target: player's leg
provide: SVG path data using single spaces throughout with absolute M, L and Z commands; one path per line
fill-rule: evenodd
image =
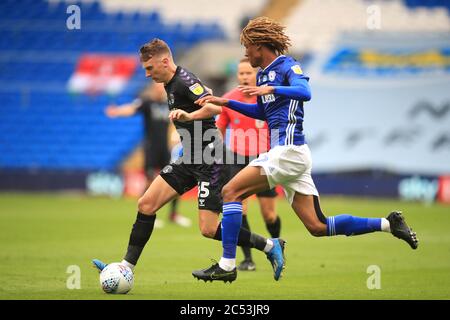
M 222 240 L 222 226 L 220 221 L 218 209 L 212 210 L 199 210 L 199 225 L 202 235 L 209 238 L 220 241 Z M 193 277 L 206 281 L 221 280 L 219 281 L 231 282 L 236 279 L 237 275 L 235 266 L 227 267 L 221 267 L 218 262 L 209 268 L 193 271 Z M 243 247 L 254 248 L 263 251 L 269 251 L 268 247 L 272 248 L 273 244 L 271 240 L 250 232 L 250 231 L 241 227 L 238 234 L 237 245 Z
M 266 227 L 272 238 L 279 238 L 281 230 L 281 220 L 276 212 L 275 207 L 276 198 L 277 194 L 274 188 L 269 190 L 264 191 L 257 194 L 261 212 L 266 225 Z
M 331 236 L 340 234 L 351 235 L 362 234 L 377 231 L 388 231 L 389 223 L 387 219 L 381 218 L 362 218 L 349 215 L 348 214 L 325 218 L 320 206 L 319 195 L 311 176 L 311 162 L 309 149 L 303 148 L 297 151 L 301 160 L 298 165 L 306 168 L 303 172 L 297 175 L 295 180 L 291 180 L 283 185 L 287 199 L 296 213 L 307 229 L 313 236 Z
M 199 227 L 201 232 L 203 236 L 215 240 L 222 241 L 222 227 L 220 219 L 219 212 L 215 211 L 207 210 L 199 210 Z M 241 227 L 239 231 L 237 245 L 243 247 L 247 247 L 256 249 L 263 252 L 268 245 L 269 239 L 266 238 L 257 234 L 255 234 L 246 229 Z
M 223 204 L 222 233 L 222 239 L 223 253 L 219 263 L 220 267 L 226 270 L 234 269 L 236 265 L 236 247 L 242 222 L 242 201 L 250 195 L 268 188 L 268 182 L 266 177 L 261 174 L 261 169 L 257 167 L 246 167 L 230 180 L 222 189 Z
M 156 148 L 151 149 L 149 157 L 152 157 L 153 161 L 151 165 L 156 166 L 160 169 L 165 167 L 168 163 L 175 162 L 176 159 L 171 160 L 171 154 L 166 143 L 158 143 Z M 169 221 L 183 227 L 190 227 L 192 223 L 190 219 L 184 216 L 178 212 L 179 197 L 175 197 L 170 203 L 169 208 Z
M 181 162 L 179 163 L 173 163 L 164 167 L 160 174 L 152 183 L 142 197 L 138 200 L 138 214 L 130 236 L 128 249 L 124 259 L 123 263 L 133 268 L 136 264 L 143 249 L 152 234 L 156 217 L 156 211 L 175 197 L 181 195 L 188 190 L 192 189 L 197 184 L 188 167 Z M 94 264 L 100 269 L 98 265 L 94 260 Z
M 320 206 L 319 197 L 315 195 L 305 195 L 295 192 L 293 199 L 292 206 L 297 215 L 311 234 L 315 236 L 326 236 L 347 235 L 345 236 L 359 235 L 379 231 L 390 232 L 395 236 L 406 241 L 415 250 L 419 244 L 415 234 L 407 225 L 401 213 L 394 211 L 386 218 L 371 218 L 359 217 L 347 214 L 332 216 L 326 218 L 322 212 Z
M 138 211 L 137 216 L 132 228 L 126 254 L 122 262 L 124 264 L 133 269 L 137 262 L 141 254 L 153 231 L 155 223 L 157 210 L 159 209 L 179 194 L 160 176 L 158 176 L 152 182 L 142 197 L 138 201 Z M 94 266 L 100 271 L 107 265 L 96 258 L 93 261 Z
M 249 161 L 247 158 L 234 153 L 232 153 L 233 162 L 226 165 L 224 169 L 226 176 L 226 182 L 230 181 L 235 175 L 245 168 Z M 251 248 L 248 246 L 240 246 L 244 256 L 244 260 L 237 266 L 238 270 L 243 271 L 251 271 L 255 270 L 255 265 L 252 258 L 251 252 Z M 241 228 L 251 231 L 250 226 L 248 222 L 247 215 L 247 211 L 248 201 L 244 200 L 242 203 L 242 207 L 243 211 Z
M 240 237 L 242 218 L 242 200 L 254 193 L 269 189 L 268 181 L 265 175 L 261 174 L 262 168 L 253 166 L 247 166 L 228 182 L 222 190 L 222 196 L 224 197 L 223 210 L 223 215 L 221 227 L 221 234 L 223 250 L 223 255 L 219 262 L 218 267 L 226 271 L 235 270 L 236 246 Z M 283 254 L 284 248 L 284 241 L 280 239 L 267 239 L 265 247 L 262 249 L 266 254 L 274 269 L 274 277 L 276 281 L 280 278 L 282 269 L 284 268 L 284 258 Z M 197 271 L 204 272 L 207 271 L 211 274 L 217 270 L 209 268 Z M 250 235 L 249 239 L 252 239 L 254 235 L 247 231 Z M 213 279 L 209 278 L 208 280 L 222 280 L 220 279 Z M 197 270 L 193 272 L 196 277 Z
M 128 248 L 123 262 L 132 268 L 135 266 L 141 254 L 153 231 L 157 211 L 163 206 L 178 195 L 177 191 L 166 182 L 161 176 L 157 176 L 144 194 L 138 201 L 138 212 L 137 217 L 132 229 L 130 236 Z
M 148 139 L 146 139 L 143 144 L 144 158 L 144 169 L 147 180 L 147 184 L 146 189 L 147 190 L 153 181 L 159 174 L 162 167 L 158 166 L 158 162 L 157 153 L 153 152 L 153 147 Z M 164 228 L 164 221 L 160 219 L 156 218 L 154 224 L 154 228 Z
M 241 271 L 254 271 L 256 268 L 255 264 L 252 258 L 252 254 L 251 249 L 249 246 L 241 246 L 242 251 L 244 256 L 244 260 L 238 265 L 237 269 Z M 241 229 L 245 229 L 251 232 L 251 230 L 250 226 L 248 222 L 247 212 L 248 208 L 248 201 L 246 198 L 242 203 L 243 214 L 242 217 L 242 224 Z

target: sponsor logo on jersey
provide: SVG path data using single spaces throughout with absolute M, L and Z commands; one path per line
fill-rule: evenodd
M 303 74 L 303 72 L 300 66 L 299 65 L 295 65 L 291 67 L 291 68 L 295 74 L 299 74 L 299 75 Z
M 201 95 L 204 91 L 203 87 L 198 83 L 195 83 L 195 84 L 189 87 L 189 90 L 195 94 L 196 95 Z

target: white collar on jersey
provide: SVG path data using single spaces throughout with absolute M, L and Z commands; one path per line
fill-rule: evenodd
M 283 57 L 287 57 L 285 55 L 281 55 L 276 58 L 267 66 L 261 71 L 265 71 L 276 62 L 279 58 Z

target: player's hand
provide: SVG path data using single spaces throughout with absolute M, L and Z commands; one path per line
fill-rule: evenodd
M 238 88 L 240 91 L 251 96 L 255 95 L 260 96 L 261 96 L 274 93 L 274 88 L 271 86 L 251 86 L 239 85 Z
M 105 113 L 108 117 L 113 118 L 117 117 L 119 114 L 119 108 L 117 106 L 113 105 L 109 105 L 105 110 Z
M 195 101 L 194 103 L 199 105 L 203 107 L 205 105 L 208 103 L 215 104 L 213 105 L 223 106 L 228 104 L 229 100 L 229 99 L 209 95 Z
M 174 110 L 169 113 L 169 119 L 171 119 L 173 121 L 185 122 L 193 120 L 190 114 L 183 110 L 179 109 L 175 110 Z

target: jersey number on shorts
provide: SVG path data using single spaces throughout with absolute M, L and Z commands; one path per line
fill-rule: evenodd
M 208 188 L 210 184 L 209 182 L 200 182 L 198 188 L 198 198 L 204 198 L 208 197 L 209 193 L 209 189 Z

